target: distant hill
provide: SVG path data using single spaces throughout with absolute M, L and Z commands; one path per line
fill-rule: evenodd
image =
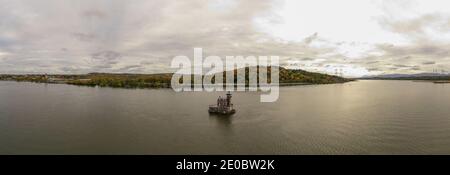
M 353 81 L 353 79 L 350 79 L 337 76 L 319 73 L 310 72 L 299 69 L 296 70 L 292 69 L 287 69 L 280 67 L 280 73 L 279 77 L 280 79 L 280 83 L 300 83 L 321 84 L 342 83 Z
M 359 78 L 360 79 L 370 79 L 389 80 L 450 80 L 450 74 L 429 73 L 420 73 L 418 74 L 389 74 L 372 76 L 368 76 Z
M 84 86 L 117 87 L 120 88 L 168 88 L 170 85 L 173 73 L 149 74 L 123 74 L 101 73 L 88 73 L 90 74 L 76 75 L 0 75 L 0 80 L 25 81 L 43 83 L 56 83 L 77 85 Z M 319 73 L 315 73 L 302 70 L 293 70 L 282 68 L 280 67 L 279 77 L 280 79 L 280 85 L 314 84 L 344 83 L 353 80 L 335 76 Z M 248 80 L 248 76 L 246 76 L 246 80 Z M 224 71 L 224 77 L 226 74 Z M 269 66 L 269 71 L 271 70 Z

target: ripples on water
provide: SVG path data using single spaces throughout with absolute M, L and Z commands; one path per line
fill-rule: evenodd
M 150 90 L 146 89 L 135 90 L 123 89 L 79 87 L 75 86 L 8 82 L 0 82 L 0 154 L 7 154 L 450 154 L 450 85 L 405 81 L 360 81 L 343 84 L 281 87 L 279 101 L 275 103 L 259 103 L 260 94 L 256 92 L 234 92 L 233 101 L 238 112 L 232 117 L 210 116 L 207 111 L 207 106 L 215 101 L 218 96 L 225 93 L 212 93 L 198 92 L 176 93 L 169 89 Z

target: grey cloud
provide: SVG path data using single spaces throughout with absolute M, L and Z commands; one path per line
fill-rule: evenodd
M 76 32 L 72 34 L 75 38 L 81 41 L 86 42 L 90 42 L 94 41 L 95 37 L 96 38 L 94 34 L 78 33 Z
M 141 61 L 140 64 L 145 65 L 151 65 L 155 63 L 156 62 L 150 61 Z
M 370 65 L 371 64 L 375 64 L 380 62 L 378 61 L 369 61 L 364 64 L 366 64 Z
M 404 65 L 400 64 L 394 64 L 393 66 L 400 68 L 411 67 L 413 66 Z
M 92 70 L 101 70 L 102 71 L 106 69 L 111 69 L 112 67 L 113 66 L 108 64 L 105 64 L 101 65 L 97 65 L 93 66 L 94 69 Z
M 312 58 L 306 57 L 307 58 L 303 58 L 300 60 L 307 61 L 312 61 L 316 59 Z
M 386 17 L 379 19 L 380 24 L 383 26 L 387 29 L 396 33 L 398 33 L 404 35 L 411 35 L 417 37 L 421 37 L 426 34 L 425 28 L 437 23 L 442 20 L 449 20 L 447 19 L 446 19 L 442 16 L 438 14 L 428 14 L 416 18 L 404 21 L 395 21 L 388 17 Z
M 401 58 L 403 60 L 408 60 L 412 58 L 411 56 L 406 56 Z
M 387 69 L 393 71 L 395 70 L 398 70 L 398 68 L 396 67 L 391 67 Z
M 368 68 L 367 70 L 371 72 L 374 71 L 379 71 L 381 69 L 379 68 Z
M 7 30 L 13 32 L 18 37 L 7 40 L 0 38 L 0 50 L 7 48 L 2 46 L 7 44 L 9 48 L 13 48 L 17 59 L 27 56 L 34 56 L 42 62 L 54 63 L 53 58 L 72 59 L 68 64 L 54 64 L 59 71 L 77 72 L 94 71 L 112 71 L 120 69 L 120 65 L 141 64 L 148 67 L 144 68 L 136 68 L 132 70 L 153 71 L 168 70 L 172 58 L 177 55 L 183 55 L 192 56 L 194 47 L 202 47 L 205 55 L 215 55 L 223 57 L 230 55 L 278 55 L 282 57 L 292 57 L 310 59 L 336 50 L 332 47 L 311 47 L 307 44 L 314 41 L 326 42 L 316 34 L 310 35 L 305 42 L 287 42 L 281 41 L 261 31 L 255 26 L 254 19 L 259 18 L 266 18 L 272 23 L 280 22 L 273 9 L 280 0 L 255 0 L 237 1 L 232 6 L 224 7 L 215 7 L 219 10 L 211 10 L 211 4 L 217 1 L 192 0 L 188 3 L 172 0 L 154 0 L 150 1 L 138 0 L 132 2 L 114 1 L 107 2 L 82 0 L 78 1 L 68 1 L 43 0 L 38 3 L 30 0 L 20 2 L 12 1 L 11 6 L 25 13 L 16 13 L 8 8 L 0 12 L 0 17 L 7 17 L 11 21 Z M 328 59 L 329 63 L 340 62 L 340 56 Z M 0 27 L 0 33 L 6 29 Z
M 433 61 L 425 61 L 421 63 L 424 65 L 432 65 L 436 63 Z
M 431 43 L 427 43 L 425 42 L 423 43 L 419 43 L 412 45 L 400 46 L 396 46 L 388 44 L 382 44 L 377 46 L 378 49 L 383 51 L 385 52 L 385 56 L 398 57 L 402 57 L 408 59 L 412 57 L 408 55 L 422 56 L 432 58 L 438 58 L 436 59 L 444 58 L 448 57 L 450 52 L 450 44 Z
M 92 54 L 92 59 L 99 60 L 103 60 L 108 61 L 115 60 L 121 57 L 121 54 L 117 52 L 113 51 L 100 51 L 102 52 L 97 52 Z
M 313 41 L 318 38 L 318 33 L 314 33 L 313 35 L 309 36 L 308 37 L 304 39 L 304 42 L 307 44 L 309 44 Z
M 116 64 L 118 64 L 121 60 L 122 56 L 119 52 L 112 51 L 106 50 L 108 51 L 102 51 L 93 53 L 87 61 L 87 66 L 91 67 L 90 71 L 95 72 L 106 72 L 112 70 Z
M 114 71 L 116 72 L 135 72 L 137 71 L 142 70 L 142 69 L 141 65 L 129 65 L 122 67 L 117 70 Z
M 230 6 L 222 6 L 215 4 L 217 1 L 192 0 L 188 2 L 173 0 L 96 1 L 88 0 L 71 1 L 65 0 L 46 0 L 36 1 L 32 0 L 14 1 L 0 0 L 0 48 L 0 52 L 13 53 L 1 62 L 0 71 L 59 71 L 63 72 L 116 71 L 149 73 L 167 71 L 172 58 L 177 55 L 193 56 L 193 47 L 203 47 L 204 56 L 211 55 L 223 56 L 234 55 L 278 55 L 285 61 L 295 57 L 299 61 L 312 61 L 319 57 L 325 60 L 319 64 L 331 66 L 331 64 L 349 64 L 361 66 L 370 71 L 392 71 L 415 67 L 396 67 L 392 65 L 427 65 L 423 69 L 432 65 L 421 63 L 438 61 L 441 66 L 449 66 L 450 42 L 427 40 L 428 34 L 426 28 L 432 28 L 433 32 L 447 33 L 450 25 L 447 15 L 431 14 L 409 20 L 399 21 L 387 17 L 379 18 L 380 25 L 389 31 L 399 34 L 410 42 L 404 45 L 382 44 L 378 43 L 372 51 L 383 54 L 352 59 L 338 53 L 337 46 L 344 45 L 351 46 L 357 44 L 350 42 L 328 41 L 316 33 L 299 41 L 282 41 L 261 31 L 255 24 L 255 19 L 263 19 L 271 23 L 280 23 L 275 11 L 277 4 L 281 4 L 282 0 L 238 0 Z M 312 47 L 311 43 L 321 42 L 321 47 Z M 41 68 L 35 67 L 43 64 Z
M 84 11 L 83 10 L 82 15 L 86 17 L 100 18 L 104 18 L 108 15 L 106 13 L 100 10 L 96 9 L 91 9 L 89 10 Z
M 378 18 L 379 24 L 387 30 L 401 36 L 408 41 L 408 43 L 395 45 L 389 43 L 377 44 L 375 50 L 382 53 L 384 53 L 377 58 L 389 63 L 387 66 L 380 66 L 381 69 L 388 71 L 394 71 L 407 69 L 416 71 L 421 70 L 426 71 L 430 71 L 437 60 L 449 67 L 450 55 L 450 42 L 443 40 L 439 37 L 435 36 L 444 36 L 450 34 L 450 30 L 447 30 L 449 25 L 450 17 L 448 14 L 435 13 L 431 13 L 407 19 L 399 20 L 388 12 L 383 17 Z M 427 69 L 416 66 L 407 66 L 410 65 L 416 65 L 414 64 L 428 65 Z M 393 65 L 397 67 L 387 67 L 390 65 Z M 400 2 L 399 6 L 404 5 L 404 4 Z
M 421 68 L 417 66 L 416 67 L 412 67 L 411 70 L 421 70 Z

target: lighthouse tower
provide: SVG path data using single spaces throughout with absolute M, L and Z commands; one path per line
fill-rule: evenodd
M 230 91 L 228 91 L 227 95 L 226 93 L 227 99 L 227 107 L 230 107 L 231 105 L 231 100 L 232 96 Z

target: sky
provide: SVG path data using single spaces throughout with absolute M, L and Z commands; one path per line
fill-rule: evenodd
M 0 73 L 18 74 L 33 73 L 51 73 L 76 74 L 94 72 L 127 73 L 150 73 L 173 72 L 170 66 L 171 59 L 179 54 L 192 57 L 194 48 L 203 48 L 203 55 L 232 56 L 281 56 L 280 65 L 290 68 L 333 74 L 337 72 L 347 77 L 400 73 L 445 72 L 450 70 L 450 1 L 446 0 L 271 0 L 130 0 L 0 0 Z

